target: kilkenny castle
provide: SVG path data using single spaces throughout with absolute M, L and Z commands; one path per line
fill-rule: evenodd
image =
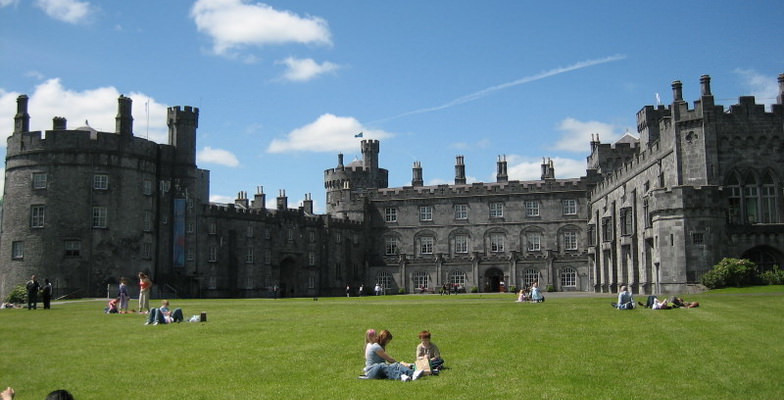
M 494 292 L 538 284 L 557 291 L 616 292 L 624 284 L 638 293 L 670 293 L 697 290 L 700 277 L 723 257 L 751 258 L 763 270 L 781 264 L 784 254 L 783 206 L 784 76 L 780 75 L 777 101 L 767 110 L 752 97 L 742 97 L 727 109 L 714 104 L 708 75 L 700 78 L 701 97 L 690 106 L 683 98 L 681 81 L 672 82 L 673 100 L 670 105 L 645 106 L 637 113 L 637 137 L 628 134 L 615 143 L 603 143 L 593 134 L 584 177 L 556 178 L 552 160 L 542 159 L 540 180 L 509 181 L 505 156 L 498 157 L 496 181 L 467 183 L 465 157 L 456 156 L 454 184 L 425 186 L 421 161 L 414 162 L 410 186 L 388 188 L 388 171 L 379 167 L 380 143 L 374 139 L 361 141 L 362 159 L 345 165 L 341 154 L 336 167 L 325 170 L 326 214 L 314 214 L 310 194 L 295 208 L 290 208 L 284 189 L 277 194 L 275 209 L 266 209 L 264 187 L 258 186 L 251 200 L 242 190 L 232 204 L 209 204 L 209 171 L 197 168 L 195 160 L 199 109 L 175 106 L 168 109 L 169 141 L 163 145 L 134 136 L 130 98 L 119 97 L 115 132 L 99 132 L 87 125 L 69 130 L 66 119 L 54 116 L 51 131 L 30 132 L 26 96 L 18 97 L 13 134 L 8 139 L 0 256 L 0 294 L 4 295 L 34 273 L 55 283 L 57 296 L 101 296 L 121 277 L 133 278 L 140 270 L 152 276 L 161 297 L 245 297 L 345 295 L 345 289 L 381 285 L 387 293 L 431 292 L 445 286 L 467 291 Z

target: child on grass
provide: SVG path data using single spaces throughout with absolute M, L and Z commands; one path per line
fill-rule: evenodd
M 429 361 L 429 364 L 433 374 L 438 374 L 444 363 L 444 361 L 441 357 L 440 350 L 435 344 L 431 342 L 431 333 L 424 329 L 418 336 L 421 342 L 417 347 L 416 352 L 416 359 L 420 360 L 424 359 Z

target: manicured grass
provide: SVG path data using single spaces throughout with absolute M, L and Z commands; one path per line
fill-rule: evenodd
M 42 399 L 52 389 L 67 388 L 78 400 L 128 398 L 171 399 L 492 399 L 775 399 L 784 394 L 784 340 L 784 286 L 686 297 L 703 305 L 696 309 L 617 311 L 610 307 L 613 296 L 575 297 L 552 294 L 543 304 L 517 304 L 513 295 L 490 294 L 449 296 L 427 295 L 308 299 L 174 300 L 172 306 L 184 308 L 186 317 L 207 311 L 208 322 L 144 327 L 142 315 L 103 315 L 104 302 L 86 301 L 55 304 L 51 310 L 0 310 L 1 353 L 0 386 L 14 386 L 18 399 Z M 409 382 L 357 380 L 363 361 L 363 332 L 370 327 L 389 330 L 396 336 L 386 350 L 397 358 L 412 362 L 419 330 L 429 329 L 450 367 L 437 376 Z

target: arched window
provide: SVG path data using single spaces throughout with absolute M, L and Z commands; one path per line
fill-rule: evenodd
M 728 179 L 725 187 L 728 191 L 728 223 L 733 224 L 740 224 L 742 220 L 741 211 L 741 188 L 740 183 L 736 175 L 732 174 Z
M 430 279 L 428 273 L 420 271 L 413 274 L 413 278 L 412 276 L 414 287 L 417 288 L 425 289 L 429 288 L 429 283 Z
M 465 272 L 458 270 L 453 270 L 449 272 L 448 279 L 448 283 L 455 285 L 465 286 L 467 281 Z
M 376 278 L 377 283 L 384 289 L 391 289 L 393 285 L 394 281 L 392 274 L 386 271 L 382 271 L 377 273 Z
M 577 287 L 577 273 L 575 269 L 570 267 L 567 267 L 561 270 L 560 278 L 561 288 L 570 287 Z
M 755 176 L 751 173 L 748 173 L 745 178 L 743 184 L 743 200 L 745 203 L 746 221 L 751 224 L 754 224 L 760 222 L 759 217 L 759 211 L 758 207 L 759 201 L 759 190 Z
M 525 271 L 523 279 L 524 286 L 528 289 L 531 285 L 539 280 L 539 271 L 535 269 L 529 269 Z
M 760 223 L 774 223 L 778 222 L 778 218 L 776 210 L 776 193 L 774 181 L 770 173 L 767 173 L 762 177 L 760 199 Z

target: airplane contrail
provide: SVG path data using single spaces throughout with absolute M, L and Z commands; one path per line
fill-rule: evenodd
M 582 61 L 568 66 L 553 69 L 537 74 L 483 89 L 473 93 L 456 98 L 439 106 L 424 108 L 373 121 L 369 123 L 383 122 L 407 116 L 431 112 L 446 109 L 458 105 L 477 100 L 487 96 L 497 91 L 539 80 L 564 73 L 602 64 L 621 60 L 627 57 L 624 55 L 615 55 L 604 58 Z

